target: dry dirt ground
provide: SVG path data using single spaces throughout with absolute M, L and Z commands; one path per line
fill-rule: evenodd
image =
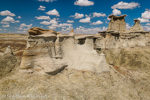
M 27 39 L 26 40 L 27 36 L 23 36 L 21 40 L 19 35 L 19 38 L 14 39 L 18 42 L 12 42 L 12 38 L 0 38 L 0 42 L 2 39 L 2 46 L 0 45 L 2 53 L 6 47 L 12 43 L 12 48 L 14 52 L 15 56 L 5 55 L 4 56 L 0 55 L 0 94 L 0 100 L 150 100 L 150 47 L 143 47 L 129 48 L 110 50 L 96 51 L 99 53 L 103 51 L 106 55 L 107 62 L 111 64 L 110 67 L 110 73 L 106 73 L 98 74 L 90 72 L 80 71 L 72 69 L 66 69 L 56 75 L 40 75 L 36 73 L 25 73 L 19 70 L 19 67 L 21 60 L 22 53 L 25 48 L 26 43 Z M 14 45 L 18 43 L 20 45 Z

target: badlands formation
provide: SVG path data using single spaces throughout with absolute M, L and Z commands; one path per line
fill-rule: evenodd
M 120 16 L 116 16 L 112 15 L 108 17 L 111 18 L 109 25 L 107 30 L 103 32 L 99 32 L 98 34 L 94 35 L 90 35 L 74 36 L 74 30 L 71 31 L 70 34 L 65 35 L 52 30 L 48 30 L 35 27 L 32 28 L 28 30 L 29 34 L 27 45 L 27 46 L 23 54 L 23 56 L 20 68 L 24 71 L 31 72 L 37 72 L 43 74 L 56 74 L 61 71 L 65 68 L 71 68 L 84 71 L 89 71 L 97 73 L 108 72 L 109 72 L 109 66 L 106 62 L 105 58 L 105 54 L 101 53 L 102 54 L 97 54 L 96 50 L 107 49 L 114 49 L 131 47 L 132 48 L 138 46 L 147 46 L 149 42 L 148 36 L 149 32 L 144 31 L 144 30 L 140 25 L 140 21 L 136 19 L 135 22 L 134 26 L 129 29 L 131 30 L 126 30 L 126 25 L 124 17 L 127 15 Z
M 88 35 L 76 37 L 74 37 L 74 34 L 73 29 L 69 35 L 64 35 L 60 33 L 58 33 L 52 30 L 47 30 L 39 28 L 34 27 L 28 30 L 28 31 L 30 35 L 28 39 L 27 46 L 26 50 L 24 51 L 22 60 L 20 68 L 22 71 L 33 72 L 37 72 L 43 74 L 56 74 L 65 68 L 71 68 L 84 71 L 90 71 L 98 73 L 100 73 L 104 71 L 109 72 L 109 65 L 106 63 L 105 56 L 102 52 L 99 56 L 99 53 L 98 55 L 95 49 L 94 51 L 94 46 L 93 39 L 96 38 L 92 35 Z M 84 42 L 83 44 L 79 42 Z
M 28 30 L 29 35 L 17 35 L 11 34 L 7 36 L 0 34 L 0 91 L 0 100 L 8 100 L 12 99 L 17 100 L 150 100 L 150 49 L 149 47 L 150 43 L 149 32 L 144 31 L 144 30 L 140 25 L 140 21 L 136 19 L 134 20 L 135 22 L 134 26 L 127 30 L 126 25 L 125 19 L 126 15 L 118 16 L 112 15 L 108 17 L 111 18 L 107 31 L 100 32 L 94 35 L 91 34 L 81 35 L 74 34 L 74 30 L 71 31 L 70 34 L 63 34 L 54 30 L 50 30 L 34 27 Z

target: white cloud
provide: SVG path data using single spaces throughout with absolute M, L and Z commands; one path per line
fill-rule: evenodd
M 7 22 L 3 21 L 3 22 L 0 23 L 2 24 L 9 24 L 9 22 Z
M 150 27 L 148 26 L 143 26 L 143 29 L 146 31 L 150 31 Z
M 150 22 L 148 19 L 138 18 L 138 21 L 139 19 L 141 23 L 148 22 Z
M 55 18 L 50 21 L 46 21 L 40 22 L 40 24 L 47 25 L 54 24 L 58 24 L 58 23 Z
M 74 14 L 76 15 L 72 15 L 69 17 L 75 17 L 73 18 L 78 19 L 84 17 L 84 14 L 76 13 Z
M 68 27 L 62 27 L 63 29 Z
M 14 18 L 13 18 L 9 16 L 8 16 L 1 21 L 3 22 L 15 22 Z
M 65 23 L 62 23 L 58 24 L 53 24 L 49 26 L 46 26 L 50 29 L 56 29 L 56 27 L 63 27 L 61 28 L 67 27 L 71 27 L 73 25 L 71 24 Z
M 42 16 L 36 17 L 38 16 L 34 17 L 38 20 L 49 20 L 52 19 L 48 16 Z
M 107 14 L 101 13 L 94 12 L 93 15 L 93 17 L 105 17 L 106 15 Z
M 39 22 L 41 23 L 39 24 L 48 25 L 51 23 L 47 21 L 42 21 L 44 22 Z
M 84 23 L 89 23 L 90 21 L 90 17 L 88 17 L 84 19 L 80 19 L 79 22 Z
M 145 19 L 150 19 L 150 10 L 145 11 L 144 14 L 143 12 L 141 17 Z
M 102 23 L 99 19 L 98 21 L 92 23 L 89 25 L 96 25 L 103 24 L 103 21 Z
M 126 23 L 126 27 L 128 31 L 131 27 L 130 25 L 129 27 L 129 23 Z
M 32 24 L 26 25 L 25 23 L 21 23 L 23 24 L 20 24 L 19 30 L 27 30 L 31 28 L 32 26 Z
M 16 17 L 20 19 L 21 19 L 21 16 Z
M 91 13 L 90 15 L 85 14 L 85 17 L 91 17 Z
M 148 25 L 150 25 L 150 23 L 145 24 Z
M 5 16 L 17 16 L 15 14 L 10 12 L 11 11 L 6 10 L 4 11 L 2 11 L 1 10 L 0 15 Z
M 47 12 L 46 13 L 46 14 L 51 15 L 60 16 L 58 11 L 55 9 L 52 10 Z
M 117 9 L 113 9 L 112 14 L 115 15 L 121 15 L 121 11 Z
M 47 8 L 45 6 L 40 5 L 38 9 L 39 10 L 45 11 L 44 10 Z
M 2 30 L 1 28 L 0 31 Z
M 1 27 L 9 27 L 9 25 L 4 25 Z
M 16 21 L 15 22 L 15 23 L 19 23 L 21 21 L 18 20 Z
M 55 18 L 51 20 L 50 23 L 51 24 L 58 24 L 58 23 Z
M 78 1 L 74 2 L 74 5 L 83 6 L 90 6 L 94 5 L 94 2 L 93 1 L 85 0 L 77 0 Z
M 107 20 L 111 21 L 110 20 L 112 19 L 107 17 Z
M 50 29 L 55 30 L 56 28 L 57 27 L 51 26 L 46 26 Z
M 4 24 L 9 24 L 10 22 L 13 23 L 19 23 L 20 21 L 19 20 L 15 21 L 13 17 L 8 16 L 2 20 L 1 23 Z
M 40 1 L 45 2 L 49 2 L 58 1 L 56 0 L 37 0 Z
M 63 27 L 72 26 L 72 24 L 65 23 L 61 23 L 59 24 L 52 24 L 51 27 Z M 49 26 L 48 25 L 48 27 L 49 27 Z
M 70 23 L 74 23 L 74 21 L 73 20 L 69 20 L 66 22 Z
M 96 34 L 100 31 L 104 31 L 108 29 L 105 27 L 98 27 L 92 28 L 94 27 L 89 28 L 85 28 L 81 26 L 77 27 L 79 28 L 74 29 L 74 33 L 77 34 Z M 73 28 L 74 27 L 69 27 L 65 29 L 62 29 L 61 33 L 65 34 L 69 34 L 70 32 Z
M 133 2 L 129 3 L 121 1 L 120 3 L 119 1 L 119 3 L 112 6 L 111 8 L 114 9 L 118 8 L 119 9 L 132 9 L 138 7 L 140 7 L 140 4 L 138 3 Z
M 71 24 L 65 23 L 61 23 L 57 26 L 60 27 L 71 26 L 73 25 Z

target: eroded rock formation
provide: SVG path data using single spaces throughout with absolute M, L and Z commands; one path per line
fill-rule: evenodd
M 28 30 L 29 35 L 41 35 L 45 34 L 43 35 L 47 34 L 45 35 L 56 34 L 60 34 L 55 31 L 46 29 L 44 29 L 36 27 L 34 27 Z
M 96 49 L 109 49 L 120 48 L 124 48 L 140 46 L 148 46 L 150 43 L 150 38 L 148 36 L 149 32 L 144 31 L 144 30 L 140 25 L 140 21 L 136 19 L 134 20 L 135 22 L 134 26 L 129 29 L 131 30 L 127 30 L 126 27 L 125 19 L 123 18 L 127 15 L 120 16 L 116 16 L 112 15 L 108 17 L 111 18 L 108 28 L 106 31 L 100 32 L 98 33 L 103 37 L 101 38 L 96 39 L 95 46 Z
M 122 31 L 120 32 L 126 31 L 126 26 L 125 19 L 123 19 L 127 16 L 126 15 L 118 16 L 110 15 L 109 18 L 111 18 L 107 31 Z
M 30 29 L 29 30 L 29 36 L 27 44 L 27 47 L 23 54 L 22 62 L 20 68 L 20 69 L 24 69 L 24 71 L 31 72 L 36 72 L 44 74 L 46 73 L 49 74 L 56 74 L 61 71 L 65 68 L 72 68 L 77 70 L 88 71 L 99 73 L 101 73 L 105 71 L 109 71 L 109 66 L 106 62 L 104 54 L 98 55 L 95 49 L 100 50 L 108 49 L 129 48 L 133 48 L 137 46 L 146 46 L 150 45 L 149 39 L 149 33 L 145 31 L 144 30 L 140 25 L 140 21 L 138 20 L 134 20 L 135 22 L 134 26 L 129 29 L 131 30 L 126 30 L 125 15 L 121 16 L 116 16 L 112 15 L 108 17 L 111 18 L 109 25 L 107 30 L 95 35 L 81 35 L 75 36 L 74 34 L 74 30 L 71 31 L 70 34 L 65 35 L 55 31 L 51 30 L 47 30 L 39 28 L 34 27 Z
M 144 30 L 140 25 L 140 20 L 136 19 L 134 21 L 135 23 L 133 27 L 131 27 L 129 31 L 136 32 L 134 31 L 144 32 Z
M 21 65 L 20 67 L 21 71 L 31 72 L 35 72 L 43 74 L 56 74 L 61 71 L 65 68 L 70 68 L 78 70 L 95 72 L 98 73 L 102 73 L 103 71 L 102 69 L 108 69 L 104 71 L 109 71 L 109 68 L 102 68 L 104 67 L 108 67 L 105 60 L 104 55 L 98 55 L 96 51 L 94 49 L 94 35 L 88 35 L 76 37 L 74 37 L 74 34 L 73 29 L 69 35 L 57 34 L 53 34 L 54 32 L 57 33 L 57 32 L 50 30 L 51 31 L 45 30 L 46 31 L 41 34 L 38 34 L 39 31 L 43 30 L 45 29 L 33 28 L 29 29 L 29 31 L 30 35 L 28 39 L 27 46 L 26 50 L 24 51 L 22 60 Z M 76 42 L 76 39 L 80 41 L 80 40 L 84 40 L 84 43 L 82 44 Z M 37 35 L 33 34 L 30 33 L 30 30 L 34 30 L 34 33 L 37 33 Z M 35 30 L 35 29 L 39 29 L 39 30 Z

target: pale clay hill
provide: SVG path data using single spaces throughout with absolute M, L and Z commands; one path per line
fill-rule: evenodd
M 0 75 L 0 100 L 12 100 L 10 99 L 19 100 L 150 100 L 150 49 L 149 45 L 150 41 L 149 35 L 150 33 L 145 31 L 140 25 L 139 20 L 135 20 L 135 25 L 128 30 L 126 30 L 125 15 L 121 16 L 114 16 L 112 15 L 108 17 L 111 18 L 109 25 L 107 30 L 94 35 L 75 35 L 73 30 L 68 34 L 64 34 L 52 30 L 48 30 L 35 27 L 28 29 L 29 35 L 25 34 L 0 34 Z

